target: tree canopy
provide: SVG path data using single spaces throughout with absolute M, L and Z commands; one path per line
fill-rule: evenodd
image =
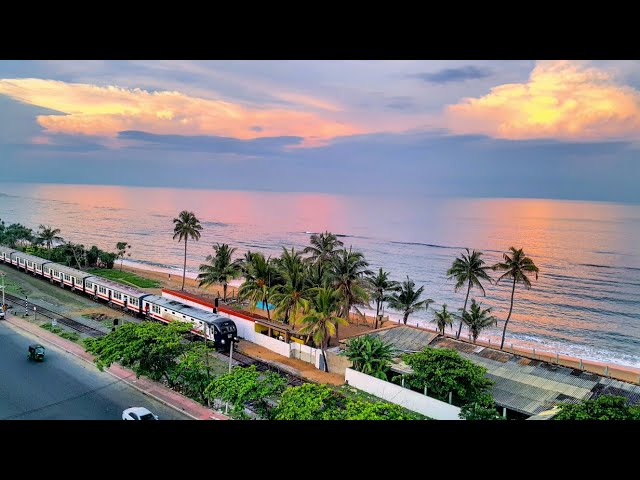
M 564 403 L 559 405 L 560 411 L 552 418 L 555 420 L 640 420 L 640 405 L 632 406 L 628 404 L 628 399 L 620 396 L 605 395 L 593 400 L 584 400 L 577 404 Z
M 189 348 L 189 344 L 183 341 L 184 336 L 190 331 L 191 325 L 186 323 L 175 322 L 165 325 L 155 322 L 143 322 L 141 323 L 126 323 L 113 332 L 103 337 L 86 339 L 85 344 L 86 350 L 95 355 L 95 363 L 100 370 L 107 368 L 113 363 L 117 363 L 126 368 L 130 368 L 135 372 L 137 377 L 144 375 L 154 380 L 159 380 L 164 377 L 173 387 L 173 378 L 168 374 L 175 365 L 175 358 Z
M 448 400 L 449 391 L 453 393 L 454 402 L 463 405 L 475 401 L 486 402 L 490 396 L 489 388 L 493 382 L 485 377 L 486 369 L 464 358 L 456 351 L 451 349 L 426 347 L 423 351 L 404 355 L 403 359 L 412 368 L 414 373 L 405 376 L 405 383 L 422 391 L 426 385 L 429 395 L 444 401 Z

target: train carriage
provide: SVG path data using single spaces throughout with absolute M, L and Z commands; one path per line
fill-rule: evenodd
M 1 261 L 5 263 L 11 263 L 11 254 L 17 252 L 17 250 L 1 245 L 0 246 L 0 261 Z
M 96 276 L 90 276 L 85 279 L 85 293 L 92 296 L 96 299 L 99 298 L 120 306 L 125 310 L 129 310 L 138 314 L 142 314 L 142 299 L 150 294 L 138 290 L 104 278 Z
M 149 295 L 143 299 L 143 308 L 145 316 L 167 323 L 174 321 L 179 321 L 191 323 L 193 327 L 191 331 L 200 336 L 205 336 L 214 343 L 215 348 L 228 351 L 232 341 L 237 340 L 237 329 L 235 323 L 230 319 L 221 315 L 186 305 L 177 301 L 154 295 Z
M 43 271 L 43 276 L 48 279 L 53 283 L 57 283 L 62 287 L 69 286 L 74 290 L 78 290 L 84 292 L 84 279 L 93 275 L 92 274 L 73 268 L 64 266 L 54 263 L 49 263 L 44 266 Z
M 43 267 L 47 264 L 53 263 L 49 260 L 47 260 L 40 257 L 24 253 L 17 250 L 11 253 L 11 263 L 19 268 L 34 274 L 43 275 Z

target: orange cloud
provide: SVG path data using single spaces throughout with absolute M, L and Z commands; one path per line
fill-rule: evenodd
M 62 133 L 113 136 L 124 130 L 139 130 L 157 134 L 212 135 L 225 136 L 243 139 L 287 135 L 321 139 L 360 133 L 360 129 L 353 125 L 324 118 L 316 113 L 287 109 L 252 109 L 233 102 L 192 97 L 175 91 L 150 92 L 140 89 L 129 89 L 112 86 L 103 87 L 87 84 L 67 83 L 59 81 L 29 78 L 31 79 L 0 79 L 0 93 L 27 103 L 59 111 L 64 115 L 40 115 L 37 122 L 49 131 Z M 322 104 L 326 109 L 337 109 L 334 105 Z M 307 103 L 312 101 L 304 97 Z
M 495 87 L 485 96 L 478 98 L 465 98 L 460 103 L 448 106 L 445 112 L 446 127 L 458 134 L 485 134 L 493 137 L 511 139 L 556 138 L 572 140 L 590 140 L 637 137 L 640 133 L 640 92 L 630 87 L 616 84 L 610 74 L 595 68 L 588 68 L 585 63 L 565 61 L 539 62 L 531 74 L 528 82 L 523 84 L 506 84 Z

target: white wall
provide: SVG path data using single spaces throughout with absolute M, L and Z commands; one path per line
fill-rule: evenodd
M 345 379 L 348 384 L 354 387 L 388 401 L 399 405 L 410 410 L 420 413 L 434 419 L 441 420 L 460 420 L 458 416 L 460 408 L 391 383 L 348 368 L 345 371 Z
M 288 358 L 290 357 L 290 344 L 268 336 L 260 333 L 256 333 L 253 338 L 252 342 L 265 347 L 279 354 Z
M 296 342 L 291 342 L 291 358 L 298 359 L 314 365 L 319 369 L 319 358 L 321 355 L 321 350 L 306 345 L 300 344 Z

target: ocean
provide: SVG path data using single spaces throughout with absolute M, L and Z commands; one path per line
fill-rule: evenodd
M 640 367 L 640 205 L 579 201 L 537 199 L 461 198 L 432 198 L 427 196 L 353 195 L 206 190 L 114 186 L 0 183 L 0 217 L 7 225 L 17 221 L 35 230 L 42 223 L 61 229 L 64 239 L 113 251 L 118 241 L 132 244 L 130 265 L 167 272 L 182 272 L 183 244 L 173 240 L 173 219 L 183 209 L 194 211 L 204 228 L 199 242 L 189 242 L 187 263 L 188 275 L 192 278 L 216 242 L 231 244 L 238 256 L 250 250 L 277 257 L 284 247 L 301 249 L 308 244 L 310 233 L 328 230 L 339 235 L 344 244 L 364 253 L 373 271 L 382 266 L 397 281 L 408 277 L 425 287 L 425 296 L 435 301 L 430 308 L 411 315 L 408 323 L 433 326 L 433 310 L 445 303 L 451 311 L 462 307 L 466 291 L 453 292 L 454 282 L 446 278 L 447 269 L 464 247 L 484 251 L 487 264 L 495 264 L 510 247 L 523 248 L 541 270 L 529 291 L 517 285 L 513 312 L 505 343 L 633 367 Z M 498 342 L 509 307 L 510 283 L 486 286 L 486 298 L 474 289 L 472 295 L 499 318 L 499 327 L 484 331 L 480 338 Z M 400 316 L 387 309 L 394 322 Z

